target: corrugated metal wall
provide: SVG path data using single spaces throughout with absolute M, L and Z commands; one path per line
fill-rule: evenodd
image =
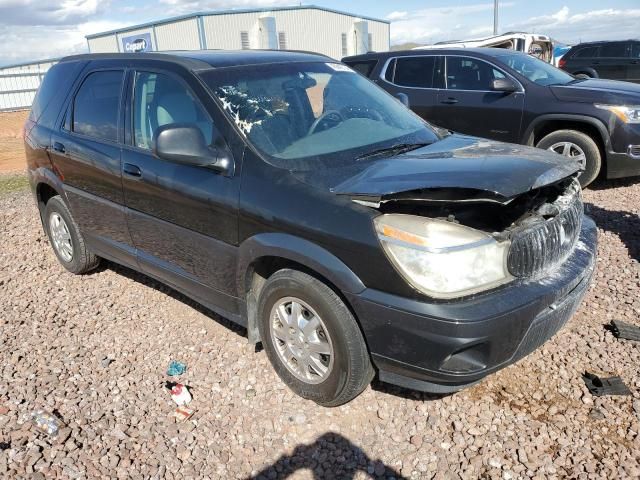
M 103 53 L 118 52 L 118 43 L 116 35 L 109 35 L 107 36 L 88 39 L 88 43 L 89 49 L 92 53 Z
M 294 9 L 290 10 L 275 10 L 271 12 L 243 12 L 202 16 L 203 40 L 208 49 L 242 49 L 241 32 L 248 32 L 251 48 L 263 48 L 260 44 L 258 30 L 259 17 L 274 16 L 277 32 L 284 32 L 288 49 L 313 51 L 338 59 L 342 58 L 342 34 L 346 34 L 349 39 L 349 55 L 355 54 L 352 38 L 354 22 L 361 20 L 357 17 L 318 9 Z M 122 51 L 122 38 L 147 33 L 151 33 L 154 50 L 192 50 L 201 49 L 198 17 L 154 26 L 121 32 L 100 37 L 90 38 L 88 42 L 91 52 Z M 385 51 L 389 50 L 389 24 L 372 20 L 365 20 L 368 25 L 368 31 L 371 36 L 370 50 Z
M 45 73 L 58 61 L 57 60 L 49 60 L 0 68 L 0 111 L 6 111 L 23 109 L 28 108 L 32 105 L 33 99 Z
M 201 48 L 198 27 L 198 23 L 196 18 L 185 20 L 156 26 L 157 50 L 196 50 Z

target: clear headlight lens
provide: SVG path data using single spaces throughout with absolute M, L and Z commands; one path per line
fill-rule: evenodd
M 498 242 L 486 233 L 450 222 L 403 214 L 388 214 L 377 217 L 374 222 L 381 244 L 395 267 L 414 288 L 430 296 L 437 298 L 454 298 L 486 290 L 512 280 L 507 268 L 507 258 L 510 241 Z
M 615 114 L 619 119 L 625 123 L 636 124 L 640 124 L 640 106 L 614 105 L 595 104 L 596 108 L 607 110 Z

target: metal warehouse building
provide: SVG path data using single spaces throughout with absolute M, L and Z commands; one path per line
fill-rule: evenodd
M 338 59 L 344 56 L 375 51 L 389 51 L 389 22 L 310 5 L 260 9 L 201 12 L 87 36 L 89 49 L 91 53 L 113 52 L 218 49 L 285 49 L 314 51 Z

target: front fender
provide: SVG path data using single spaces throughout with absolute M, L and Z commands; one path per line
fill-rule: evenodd
M 317 244 L 305 239 L 284 233 L 262 233 L 249 238 L 240 244 L 236 280 L 237 290 L 242 297 L 246 289 L 248 276 L 251 272 L 251 265 L 263 257 L 277 257 L 298 263 L 321 275 L 331 282 L 340 290 L 347 293 L 359 293 L 365 290 L 365 286 L 356 274 L 338 258 L 327 250 Z
M 342 292 L 356 294 L 365 290 L 365 286 L 356 274 L 338 258 L 327 250 L 317 244 L 293 235 L 281 233 L 263 233 L 252 237 L 244 241 L 239 248 L 236 284 L 239 296 L 245 299 L 244 305 L 249 342 L 254 344 L 260 341 L 259 331 L 257 327 L 257 295 L 253 292 L 248 292 L 253 270 L 252 266 L 262 258 L 273 257 L 289 260 L 302 265 L 325 278 L 334 285 Z

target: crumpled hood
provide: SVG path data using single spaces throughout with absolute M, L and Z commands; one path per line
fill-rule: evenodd
M 559 100 L 573 102 L 597 103 L 610 104 L 619 104 L 630 103 L 635 105 L 640 104 L 640 85 L 628 82 L 610 80 L 594 79 L 590 79 L 563 86 L 550 86 L 553 93 Z
M 506 200 L 530 190 L 557 182 L 577 172 L 580 166 L 557 154 L 525 146 L 496 142 L 457 134 L 453 134 L 431 145 L 395 157 L 356 161 L 348 166 L 331 168 L 320 172 L 293 172 L 299 179 L 316 187 L 328 189 L 337 194 L 381 197 L 404 192 L 432 189 L 460 189 L 486 192 L 493 198 L 497 197 Z

